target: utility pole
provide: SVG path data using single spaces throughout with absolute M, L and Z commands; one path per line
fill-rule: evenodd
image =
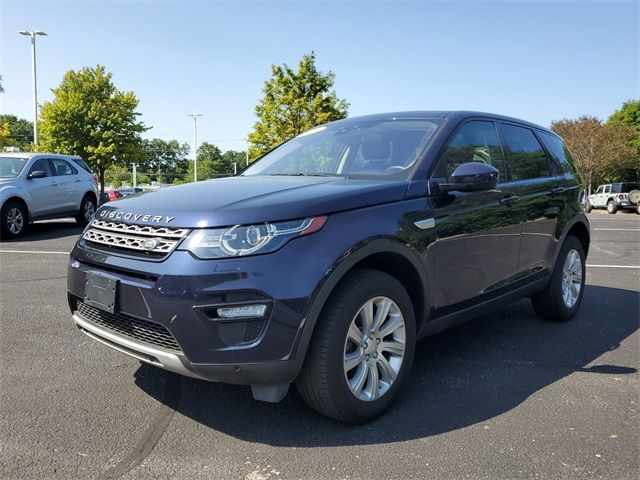
M 137 165 L 136 163 L 132 163 L 133 172 L 132 179 L 133 188 L 135 189 L 137 185 Z
M 201 117 L 203 115 L 194 113 L 187 115 L 192 117 L 193 118 L 194 126 L 194 142 L 193 140 L 194 148 L 194 182 L 197 182 L 197 117 Z
M 25 30 L 18 32 L 22 35 L 31 37 L 32 65 L 32 73 L 33 95 L 33 113 L 34 115 L 33 126 L 34 146 L 38 144 L 37 133 L 38 107 L 37 98 L 37 80 L 36 57 L 36 36 L 44 36 L 48 35 L 44 32 L 36 30 L 29 31 Z
M 237 163 L 235 162 L 233 163 L 234 169 L 234 176 L 237 175 Z

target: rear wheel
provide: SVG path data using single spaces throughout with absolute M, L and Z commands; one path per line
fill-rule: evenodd
M 607 212 L 610 214 L 616 214 L 618 210 L 618 209 L 614 201 L 612 200 L 610 200 L 607 204 Z
M 86 226 L 90 222 L 94 215 L 96 210 L 96 206 L 95 201 L 91 195 L 88 194 L 83 197 L 79 211 L 75 218 L 78 225 L 82 226 Z
M 1 221 L 1 230 L 3 238 L 16 238 L 20 237 L 25 233 L 28 221 L 28 214 L 25 207 L 21 203 L 14 201 L 8 201 L 2 208 L 0 213 Z
M 540 317 L 547 320 L 561 322 L 570 320 L 575 314 L 580 306 L 583 294 L 585 281 L 585 256 L 584 249 L 580 241 L 575 236 L 568 236 L 565 241 L 559 254 L 549 283 L 543 291 L 531 297 L 533 308 Z
M 297 387 L 305 401 L 313 408 L 326 416 L 348 423 L 363 423 L 380 415 L 391 404 L 410 369 L 415 349 L 415 323 L 413 307 L 405 289 L 394 277 L 379 271 L 361 269 L 349 274 L 336 289 L 326 306 L 321 317 L 300 375 L 297 381 Z

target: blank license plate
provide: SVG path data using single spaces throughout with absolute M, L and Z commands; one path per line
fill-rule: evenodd
M 86 273 L 86 279 L 84 300 L 86 304 L 90 305 L 110 313 L 115 313 L 116 309 L 116 305 L 118 281 L 110 277 L 96 273 Z

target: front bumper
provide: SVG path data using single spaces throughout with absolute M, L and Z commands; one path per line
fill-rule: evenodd
M 305 323 L 305 315 L 317 284 L 330 267 L 330 257 L 308 257 L 310 238 L 300 238 L 272 254 L 228 260 L 201 260 L 184 251 L 175 251 L 163 262 L 152 262 L 110 254 L 79 244 L 72 250 L 68 270 L 69 302 L 75 324 L 81 331 L 95 340 L 142 361 L 173 372 L 197 378 L 234 384 L 265 385 L 289 383 L 294 380 L 302 364 L 303 354 L 297 355 L 296 347 Z M 90 315 L 84 299 L 88 275 L 97 273 L 117 280 L 116 313 L 112 314 L 94 308 Z M 223 320 L 209 314 L 218 307 L 254 303 L 266 303 L 269 307 L 264 318 Z M 175 345 L 156 341 L 154 334 L 145 336 L 147 325 L 166 332 L 163 338 L 175 339 Z M 291 258 L 300 259 L 295 268 L 291 268 Z M 122 324 L 131 321 L 133 326 Z

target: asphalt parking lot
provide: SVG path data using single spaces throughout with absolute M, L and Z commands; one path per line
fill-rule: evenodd
M 248 388 L 203 382 L 167 373 L 104 347 L 79 333 L 72 324 L 66 301 L 66 255 L 80 231 L 70 220 L 35 224 L 21 241 L 0 243 L 0 478 L 191 479 L 390 479 L 637 478 L 640 458 L 638 367 L 640 363 L 640 216 L 620 213 L 616 215 L 591 214 L 592 246 L 588 260 L 587 286 L 581 310 L 572 323 L 552 324 L 537 319 L 527 300 L 420 342 L 411 379 L 391 411 L 379 420 L 363 426 L 347 426 L 333 422 L 308 409 L 293 388 L 282 404 L 253 402 Z

